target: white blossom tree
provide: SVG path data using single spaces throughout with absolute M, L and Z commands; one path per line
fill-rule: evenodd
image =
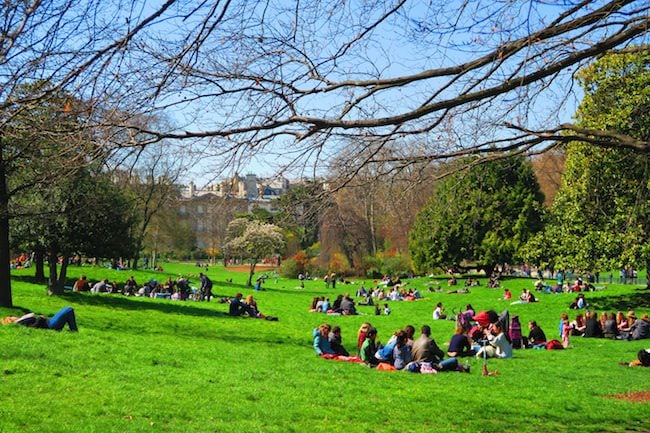
M 256 265 L 262 258 L 274 256 L 282 252 L 286 244 L 283 233 L 280 228 L 272 224 L 265 223 L 255 220 L 248 220 L 244 218 L 237 218 L 230 223 L 228 229 L 228 239 L 224 247 L 228 255 L 232 257 L 238 257 L 250 260 L 250 271 L 247 285 L 251 287 Z

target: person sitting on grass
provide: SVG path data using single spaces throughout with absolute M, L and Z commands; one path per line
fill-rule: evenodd
M 527 348 L 541 348 L 545 347 L 547 339 L 545 334 L 543 330 L 539 327 L 536 321 L 532 320 L 528 323 L 529 330 L 529 334 L 527 338 L 524 343 Z
M 433 312 L 433 320 L 437 320 L 446 319 L 447 315 L 445 314 L 442 302 L 437 302 L 436 307 Z
M 431 336 L 431 328 L 427 325 L 423 325 L 421 329 L 421 334 L 419 338 L 415 340 L 411 349 L 412 359 L 415 362 L 422 362 L 437 363 L 444 358 L 444 352 L 439 347 Z
M 359 357 L 360 355 L 361 349 L 364 343 L 367 336 L 367 334 L 368 330 L 373 327 L 372 326 L 369 322 L 363 322 L 358 331 L 357 340 L 357 346 Z
M 614 313 L 609 313 L 603 327 L 603 333 L 605 338 L 616 339 L 619 334 L 618 329 L 616 325 L 616 318 Z
M 71 332 L 77 332 L 78 330 L 75 313 L 72 307 L 67 306 L 58 311 L 53 317 L 49 319 L 42 315 L 36 315 L 33 313 L 29 313 L 19 317 L 5 317 L 2 321 L 3 324 L 7 324 L 14 323 L 25 326 L 37 328 L 50 329 L 61 331 L 67 324 Z
M 328 297 L 326 297 L 323 301 L 321 305 L 321 312 L 326 313 L 330 310 L 330 298 Z
M 309 310 L 309 312 L 319 312 L 318 306 L 319 298 L 320 297 L 314 297 L 312 300 Z
M 650 338 L 650 321 L 647 314 L 644 314 L 639 318 L 631 325 L 630 330 L 629 338 L 632 340 L 638 340 Z
M 455 332 L 450 341 L 447 354 L 450 357 L 468 357 L 476 355 L 476 351 L 472 349 L 468 336 L 468 331 L 465 327 L 461 326 L 457 326 Z
M 85 275 L 82 275 L 79 280 L 77 280 L 73 286 L 73 291 L 80 292 L 86 292 L 90 291 L 91 288 L 89 284 Z
M 329 339 L 329 334 L 331 330 L 331 325 L 324 323 L 317 328 L 313 330 L 312 337 L 313 335 L 313 346 L 315 351 L 318 356 L 328 355 L 336 355 L 335 351 L 331 347 Z
M 340 310 L 341 314 L 346 315 L 356 315 L 357 313 L 356 308 L 354 302 L 351 297 L 347 294 L 346 294 L 341 301 L 340 306 Z
M 393 366 L 398 370 L 402 369 L 412 360 L 411 347 L 407 343 L 408 337 L 406 331 L 400 331 L 397 335 L 396 345 L 393 350 Z
M 484 346 L 477 352 L 476 357 L 480 358 L 484 356 L 488 357 L 503 358 L 511 358 L 513 354 L 512 346 L 504 332 L 501 324 L 498 322 L 493 324 L 490 331 L 486 330 L 484 335 L 488 342 L 490 343 Z
M 371 326 L 366 333 L 366 337 L 360 351 L 360 357 L 365 364 L 370 367 L 376 367 L 381 361 L 374 356 L 377 351 L 375 340 L 377 335 L 377 330 Z
M 230 301 L 229 311 L 229 315 L 234 316 L 242 316 L 247 315 L 251 317 L 256 317 L 255 312 L 251 307 L 242 300 L 243 294 L 238 292 Z
M 133 276 L 130 276 L 128 280 L 125 283 L 123 290 L 123 294 L 127 296 L 135 296 L 135 294 L 138 289 L 138 285 Z
M 336 355 L 345 356 L 349 356 L 349 352 L 346 350 L 342 344 L 341 329 L 339 326 L 334 326 L 329 333 L 328 337 L 331 349 L 333 350 Z
M 248 295 L 246 298 L 245 302 L 253 313 L 253 317 L 259 318 L 263 318 L 266 316 L 260 312 L 258 308 L 257 303 L 253 296 L 254 295 Z
M 588 312 L 586 316 L 585 325 L 585 331 L 582 337 L 589 338 L 603 338 L 603 332 L 599 321 L 596 312 Z
M 586 325 L 584 317 L 581 313 L 578 313 L 575 317 L 575 318 L 570 324 L 571 331 L 571 335 L 576 336 L 581 336 L 585 333 Z

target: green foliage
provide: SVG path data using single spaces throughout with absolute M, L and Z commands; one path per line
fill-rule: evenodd
M 567 149 L 566 170 L 545 231 L 533 240 L 528 250 L 528 257 L 533 258 L 535 263 L 550 263 L 557 268 L 604 269 L 643 265 L 649 259 L 648 250 L 650 227 L 650 165 L 647 155 L 624 149 L 598 147 L 585 143 L 571 143 Z M 578 76 L 586 94 L 576 114 L 580 126 L 627 134 L 638 139 L 647 140 L 650 136 L 650 54 L 646 51 L 630 54 L 613 53 L 605 56 L 579 72 Z M 544 251 L 539 250 L 545 242 Z
M 381 252 L 373 256 L 365 256 L 363 266 L 366 275 L 370 278 L 380 278 L 385 275 L 392 276 L 407 276 L 411 270 L 411 264 L 408 258 L 401 254 L 390 254 Z
M 0 432 L 130 433 L 148 431 L 209 433 L 216 432 L 362 432 L 387 433 L 404 430 L 420 433 L 442 430 L 453 432 L 613 432 L 650 430 L 650 405 L 605 397 L 637 391 L 647 391 L 648 369 L 620 367 L 617 362 L 631 361 L 649 341 L 618 341 L 572 337 L 570 349 L 561 351 L 517 350 L 511 360 L 488 360 L 488 370 L 500 372 L 497 376 L 481 377 L 482 360 L 470 359 L 471 374 L 449 373 L 430 375 L 375 371 L 352 363 L 329 361 L 316 357 L 311 346 L 311 330 L 323 322 L 341 326 L 344 346 L 354 353 L 358 328 L 368 320 L 379 330 L 378 340 L 385 342 L 396 329 L 427 324 L 442 349 L 454 332 L 454 321 L 431 321 L 431 310 L 440 301 L 451 311 L 470 303 L 478 310 L 509 308 L 524 324 L 535 319 L 550 338 L 556 337 L 559 315 L 566 310 L 574 295 L 539 295 L 541 303 L 506 306 L 495 291 L 479 286 L 466 295 L 427 292 L 427 279 L 408 280 L 409 286 L 418 288 L 425 298 L 419 302 L 390 302 L 391 316 L 372 316 L 372 307 L 359 306 L 362 316 L 331 316 L 306 312 L 312 297 L 356 291 L 362 280 L 326 292 L 321 281 L 306 281 L 304 290 L 295 279 L 266 280 L 266 291 L 241 290 L 248 274 L 211 266 L 207 274 L 215 283 L 215 296 L 232 296 L 237 292 L 254 295 L 262 312 L 279 317 L 279 322 L 228 317 L 226 304 L 172 301 L 75 292 L 62 297 L 45 297 L 43 286 L 30 282 L 28 269 L 14 272 L 15 304 L 50 316 L 67 304 L 75 308 L 80 329 L 79 334 L 25 328 L 14 325 L 0 326 L 3 399 Z M 635 309 L 637 315 L 650 312 L 646 292 L 638 287 L 611 284 L 604 290 L 586 294 L 597 312 Z M 165 271 L 116 271 L 90 266 L 71 267 L 71 278 L 85 272 L 93 282 L 105 277 L 122 283 L 132 272 L 138 282 L 184 274 L 196 285 L 198 270 L 191 264 L 164 264 Z M 533 286 L 529 279 L 512 279 L 503 283 L 515 293 Z M 468 411 L 469 392 L 475 399 L 473 415 L 458 417 Z M 444 403 L 430 403 L 433 390 L 444 395 Z M 23 314 L 20 309 L 0 309 L 0 316 Z M 389 410 L 408 404 L 413 410 Z
M 429 202 L 419 213 L 411 230 L 409 244 L 410 255 L 416 269 L 421 272 L 440 267 L 458 266 L 464 261 L 474 262 L 490 272 L 495 264 L 515 261 L 522 245 L 536 232 L 540 230 L 543 198 L 529 162 L 517 155 L 472 167 L 467 171 L 459 172 L 438 184 Z
M 37 206 L 39 213 L 35 215 L 28 215 L 12 224 L 14 242 L 23 249 L 42 249 L 56 255 L 62 254 L 67 255 L 79 254 L 90 257 L 105 258 L 131 258 L 135 253 L 135 244 L 133 236 L 134 224 L 130 210 L 130 202 L 109 179 L 100 174 L 93 175 L 87 170 L 77 170 L 68 177 L 50 185 L 48 189 L 38 192 L 27 193 L 20 199 L 31 202 L 23 207 Z
M 279 273 L 282 277 L 289 278 L 294 278 L 300 273 L 304 273 L 304 267 L 299 265 L 297 261 L 293 259 L 285 259 L 282 263 Z
M 277 203 L 279 210 L 274 217 L 274 221 L 277 225 L 294 234 L 298 242 L 298 249 L 304 249 L 308 248 L 316 242 L 318 238 L 319 224 L 319 217 L 323 205 L 319 198 L 323 190 L 322 183 L 313 181 L 308 182 L 303 185 L 297 185 L 290 188 L 287 193 L 281 196 Z

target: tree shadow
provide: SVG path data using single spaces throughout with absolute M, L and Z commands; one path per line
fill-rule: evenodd
M 617 295 L 606 296 L 593 299 L 589 299 L 590 309 L 594 310 L 613 311 L 623 311 L 631 309 L 640 308 L 646 309 L 650 307 L 650 290 L 646 287 L 634 289 L 634 292 Z
M 47 278 L 38 278 L 33 275 L 12 275 L 11 278 L 13 280 L 17 280 L 23 282 L 37 285 L 42 284 L 47 285 Z
M 100 306 L 114 309 L 140 311 L 148 310 L 170 314 L 186 315 L 200 317 L 217 317 L 221 316 L 230 317 L 227 311 L 220 311 L 212 309 L 200 307 L 194 304 L 218 304 L 218 301 L 212 301 L 209 303 L 201 303 L 194 301 L 175 301 L 163 299 L 156 299 L 137 297 L 130 297 L 119 294 L 101 294 L 79 293 L 74 292 L 70 293 L 66 293 L 60 297 L 71 301 L 72 305 Z M 214 294 L 215 298 L 227 297 L 226 295 Z M 224 304 L 226 310 L 228 310 L 228 304 Z

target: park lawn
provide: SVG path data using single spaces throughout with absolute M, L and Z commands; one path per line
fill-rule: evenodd
M 572 348 L 564 351 L 519 350 L 511 360 L 488 360 L 488 370 L 500 372 L 496 376 L 481 377 L 482 360 L 471 360 L 472 374 L 450 373 L 431 375 L 376 371 L 357 364 L 329 361 L 316 357 L 311 346 L 311 330 L 323 321 L 342 327 L 344 345 L 353 350 L 359 325 L 368 320 L 379 330 L 379 340 L 386 341 L 397 328 L 429 324 L 439 345 L 449 340 L 453 332 L 454 322 L 430 320 L 434 304 L 441 300 L 449 311 L 471 303 L 476 310 L 493 309 L 519 315 L 523 325 L 535 318 L 550 338 L 557 336 L 558 315 L 568 310 L 572 295 L 539 295 L 540 303 L 514 306 L 499 300 L 503 289 L 474 288 L 469 295 L 426 292 L 426 278 L 410 280 L 408 284 L 420 288 L 426 299 L 413 302 L 392 302 L 390 316 L 374 316 L 372 307 L 358 307 L 363 315 L 342 317 L 306 312 L 313 296 L 355 292 L 361 280 L 326 291 L 322 281 L 307 281 L 303 290 L 297 280 L 268 278 L 265 291 L 255 292 L 245 286 L 247 274 L 212 266 L 207 273 L 215 281 L 214 297 L 254 293 L 263 312 L 280 318 L 277 322 L 227 317 L 227 304 L 171 301 L 85 293 L 69 293 L 61 297 L 46 296 L 44 285 L 33 281 L 33 270 L 15 270 L 13 282 L 14 309 L 0 309 L 0 315 L 21 314 L 20 307 L 50 316 L 65 304 L 75 307 L 80 333 L 56 332 L 9 325 L 0 327 L 0 369 L 1 377 L 0 432 L 374 432 L 429 432 L 438 430 L 460 432 L 617 432 L 650 431 L 650 404 L 605 398 L 617 394 L 650 390 L 650 369 L 621 367 L 617 363 L 634 359 L 639 349 L 650 347 L 650 340 L 635 342 L 572 338 Z M 637 315 L 650 311 L 649 292 L 638 286 L 612 284 L 602 291 L 587 293 L 587 300 L 597 311 L 635 308 Z M 140 284 L 147 279 L 190 274 L 196 286 L 199 269 L 191 265 L 166 263 L 163 271 L 113 271 L 94 267 L 69 268 L 71 277 L 86 273 L 91 281 L 105 277 L 122 283 L 132 273 Z M 513 279 L 504 282 L 516 298 L 523 287 L 532 288 L 531 279 Z

